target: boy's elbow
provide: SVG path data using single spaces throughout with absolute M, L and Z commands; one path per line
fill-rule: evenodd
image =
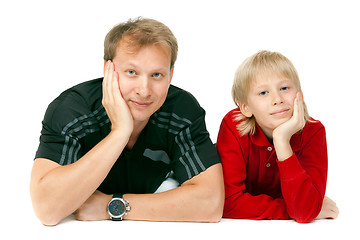
M 290 214 L 290 218 L 291 216 L 296 222 L 301 223 L 309 223 L 315 220 L 315 219 L 319 213 L 319 211 L 315 211 L 311 209 L 307 211 L 303 211 L 296 213 L 298 214 Z M 321 209 L 321 205 L 320 203 L 320 207 Z M 317 208 L 319 208 L 318 206 Z
M 298 217 L 294 219 L 296 220 L 295 221 L 299 223 L 303 223 L 304 224 L 312 222 L 315 218 L 309 217 L 311 218 L 307 217 Z

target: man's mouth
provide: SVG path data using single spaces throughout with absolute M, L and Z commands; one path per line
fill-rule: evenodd
M 137 107 L 144 108 L 149 106 L 153 103 L 152 102 L 142 101 L 136 101 L 132 100 L 131 102 Z

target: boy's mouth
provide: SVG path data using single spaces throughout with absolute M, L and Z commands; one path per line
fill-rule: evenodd
M 275 116 L 280 116 L 285 114 L 291 109 L 280 109 L 282 110 L 278 110 L 276 111 L 271 113 L 270 115 Z

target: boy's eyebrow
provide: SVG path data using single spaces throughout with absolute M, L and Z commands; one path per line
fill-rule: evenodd
M 264 84 L 258 85 L 254 84 L 256 85 L 251 87 L 256 90 L 261 89 L 268 87 L 268 84 Z

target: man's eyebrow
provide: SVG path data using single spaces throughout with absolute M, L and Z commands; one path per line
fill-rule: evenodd
M 150 71 L 152 72 L 160 72 L 167 71 L 171 68 L 163 67 L 157 67 L 159 68 L 155 68 Z M 138 68 L 139 68 L 138 65 L 137 65 L 133 63 L 126 63 L 122 65 L 125 67 Z
M 129 62 L 127 63 L 121 64 L 120 67 L 121 65 L 124 66 L 129 67 L 127 66 L 133 67 L 137 67 L 137 65 L 133 63 Z
M 166 71 L 170 69 L 166 67 L 160 67 L 153 70 L 153 72 L 155 72 L 160 71 L 158 72 L 162 71 Z

